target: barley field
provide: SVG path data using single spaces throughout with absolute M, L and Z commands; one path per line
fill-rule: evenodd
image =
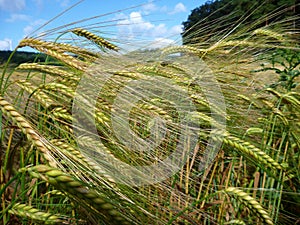
M 206 224 L 300 224 L 300 106 L 299 77 L 300 52 L 299 33 L 288 30 L 291 21 L 286 20 L 276 24 L 263 27 L 248 25 L 239 30 L 232 30 L 228 35 L 216 34 L 210 38 L 206 36 L 212 28 L 203 26 L 203 40 L 198 40 L 190 45 L 180 45 L 146 51 L 123 51 L 121 41 L 111 39 L 85 27 L 77 27 L 76 23 L 67 27 L 63 26 L 52 33 L 41 38 L 34 35 L 22 40 L 17 48 L 29 47 L 54 59 L 11 66 L 9 61 L 1 67 L 0 91 L 1 123 L 0 181 L 1 203 L 1 224 Z M 73 38 L 60 38 L 62 33 Z

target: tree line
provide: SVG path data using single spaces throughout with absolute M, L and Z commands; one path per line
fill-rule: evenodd
M 204 29 L 205 26 L 211 26 L 207 31 L 213 34 L 231 26 L 243 20 L 243 24 L 254 23 L 258 26 L 264 26 L 289 17 L 295 16 L 294 20 L 291 23 L 291 29 L 299 30 L 300 26 L 299 18 L 296 18 L 299 13 L 299 0 L 221 0 L 217 0 L 213 1 L 208 1 L 204 4 L 192 10 L 186 21 L 182 22 L 183 28 L 182 36 L 183 40 L 183 44 L 192 44 L 198 39 L 200 35 L 208 35 L 198 30 Z M 217 27 L 213 25 L 217 23 Z
M 51 62 L 55 61 L 54 59 L 50 57 L 45 54 L 37 53 L 33 52 L 19 51 L 15 51 L 13 55 L 10 60 L 10 63 L 19 65 L 19 64 L 23 63 L 34 62 L 40 62 L 51 61 Z M 0 65 L 6 63 L 13 52 L 8 50 L 9 51 L 0 51 Z

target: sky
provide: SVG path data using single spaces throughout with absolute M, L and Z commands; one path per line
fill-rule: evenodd
M 76 27 L 83 27 L 92 31 L 100 32 L 103 37 L 110 38 L 110 40 L 118 40 L 121 45 L 126 43 L 128 48 L 132 45 L 141 47 L 146 45 L 150 48 L 164 47 L 164 46 L 175 43 L 180 43 L 180 34 L 182 30 L 182 22 L 187 20 L 188 16 L 193 9 L 205 3 L 206 0 L 111 0 L 107 1 L 101 0 L 83 0 L 79 1 L 73 0 L 0 0 L 0 50 L 13 50 L 24 37 L 37 37 L 43 39 L 52 39 L 68 29 Z M 28 50 L 28 46 L 26 48 L 20 50 Z

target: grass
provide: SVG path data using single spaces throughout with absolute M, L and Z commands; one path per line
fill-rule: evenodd
M 45 41 L 32 37 L 21 41 L 19 47 L 28 46 L 56 58 L 56 62 L 22 64 L 2 71 L 1 88 L 1 173 L 0 181 L 1 203 L 1 220 L 3 224 L 30 224 L 35 223 L 62 224 L 297 224 L 299 220 L 300 137 L 299 122 L 300 95 L 298 83 L 299 59 L 299 44 L 291 31 L 278 33 L 278 25 L 259 28 L 247 27 L 210 40 L 194 42 L 193 46 L 182 46 L 170 47 L 149 52 L 116 53 L 121 50 L 117 45 L 83 28 L 68 29 L 63 31 L 72 35 L 73 40 L 86 40 L 83 47 L 61 41 Z M 87 47 L 96 44 L 100 46 L 96 52 Z M 284 27 L 288 26 L 288 20 L 280 23 Z M 209 28 L 205 26 L 201 32 L 208 32 Z

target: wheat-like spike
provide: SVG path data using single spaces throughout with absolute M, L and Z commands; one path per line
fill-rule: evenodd
M 38 47 L 36 47 L 36 49 L 49 55 L 59 60 L 69 66 L 79 70 L 81 71 L 85 71 L 87 69 L 88 65 L 88 64 L 83 62 L 79 60 L 78 60 L 72 56 L 64 53 L 61 53 L 51 49 L 46 49 Z
M 264 220 L 266 224 L 272 225 L 274 224 L 270 216 L 269 215 L 259 203 L 252 197 L 250 195 L 235 187 L 230 187 L 226 189 L 223 191 L 227 194 L 233 195 L 237 197 L 240 201 L 250 208 L 256 211 L 258 216 L 259 216 Z
M 146 77 L 142 74 L 136 72 L 126 71 L 115 71 L 113 72 L 112 73 L 112 74 L 128 78 L 135 79 L 141 79 Z
M 277 32 L 275 32 L 265 28 L 259 28 L 255 30 L 254 29 L 253 34 L 259 34 L 268 36 L 278 40 L 283 41 L 285 40 L 283 34 L 281 34 Z
M 106 127 L 110 127 L 111 126 L 107 123 L 111 121 L 110 120 L 103 112 L 96 110 L 95 114 L 95 118 L 96 122 L 97 122 L 106 126 Z
M 284 124 L 285 125 L 287 126 L 289 123 L 282 111 L 277 108 L 273 108 L 272 110 L 274 114 L 278 116 L 282 121 Z
M 272 88 L 267 88 L 266 91 L 269 92 L 274 95 L 278 98 L 281 98 L 282 96 L 282 94 L 281 93 L 277 91 Z
M 211 124 L 212 126 L 217 127 L 221 127 L 221 125 L 211 117 L 206 115 L 206 114 L 196 111 L 192 112 L 190 114 L 191 119 L 197 123 L 199 123 L 198 121 L 199 119 L 206 122 L 209 126 Z
M 155 113 L 164 117 L 165 120 L 169 122 L 172 122 L 172 118 L 169 114 L 168 116 L 168 112 L 159 107 L 152 104 L 142 103 L 140 104 L 138 104 L 137 107 L 148 111 L 145 113 L 153 112 L 151 113 Z
M 162 50 L 162 57 L 173 54 L 178 53 L 188 53 L 199 56 L 203 56 L 202 55 L 207 53 L 209 51 L 206 49 L 202 49 L 186 45 L 182 46 L 174 46 L 168 47 Z
M 64 51 L 74 53 L 85 58 L 85 59 L 89 59 L 89 60 L 93 61 L 97 60 L 100 56 L 99 54 L 95 53 L 83 48 L 76 46 L 65 43 L 53 43 L 56 48 L 58 48 L 58 51 Z
M 225 223 L 223 223 L 227 225 L 231 224 L 242 225 L 246 225 L 246 224 L 243 220 L 235 219 L 233 220 L 232 220 L 228 222 Z
M 76 92 L 71 88 L 70 87 L 60 83 L 52 82 L 53 83 L 48 83 L 44 85 L 42 85 L 38 88 L 41 90 L 45 90 L 59 92 L 71 98 L 74 96 Z
M 25 38 L 21 40 L 18 46 L 20 48 L 28 46 L 34 48 L 39 47 L 48 48 L 46 49 L 50 48 L 53 48 L 53 44 L 52 42 L 48 42 L 44 41 L 34 38 Z
M 67 220 L 66 219 L 62 219 L 63 216 L 56 215 L 41 211 L 31 206 L 23 204 L 17 203 L 9 210 L 9 213 L 22 217 L 26 217 L 32 220 L 40 222 L 43 222 L 43 224 L 54 224 L 67 222 Z
M 81 79 L 79 78 L 80 79 L 74 78 L 59 78 L 54 80 L 56 84 L 57 83 L 64 84 L 64 85 L 74 89 L 77 87 L 78 83 L 78 81 Z
M 54 105 L 58 105 L 58 103 L 57 103 L 50 98 L 47 94 L 40 90 L 38 90 L 38 88 L 34 86 L 29 82 L 22 80 L 19 81 L 18 80 L 16 84 L 22 88 L 24 90 L 30 94 L 34 93 L 33 95 L 43 107 L 48 108 Z
M 57 189 L 61 190 L 66 193 L 67 193 L 76 198 L 80 198 L 82 200 L 86 200 L 90 204 L 91 204 L 102 213 L 104 219 L 108 222 L 114 224 L 131 224 L 127 220 L 105 196 L 104 193 L 100 194 L 93 189 L 82 184 L 83 183 L 68 174 L 65 173 L 60 170 L 44 165 L 39 165 L 32 167 L 25 169 L 33 176 L 42 179 L 56 187 Z
M 99 58 L 100 55 L 96 53 L 89 51 L 86 49 L 76 46 L 65 43 L 49 42 L 34 38 L 25 38 L 19 43 L 18 47 L 22 47 L 29 46 L 33 48 L 41 47 L 54 50 L 61 53 L 67 52 L 74 53 L 77 55 L 79 55 L 91 60 L 92 61 L 94 61 Z
M 20 115 L 10 103 L 3 99 L 3 97 L 0 97 L 0 99 L 1 111 L 6 115 L 14 122 L 17 124 L 17 125 L 22 131 L 26 136 L 37 148 L 39 150 L 43 153 L 43 155 L 50 165 L 55 166 L 56 166 L 56 161 L 50 153 L 50 152 L 52 148 L 51 146 L 47 144 L 46 140 L 37 132 L 36 132 L 23 116 Z
M 223 139 L 223 142 L 231 146 L 245 154 L 250 156 L 261 162 L 266 165 L 272 167 L 274 167 L 274 169 L 278 169 L 282 170 L 283 168 L 281 165 L 268 155 L 260 149 L 249 143 L 231 135 L 225 135 Z
M 153 66 L 141 66 L 137 67 L 137 72 L 144 73 L 148 73 L 152 74 L 156 76 L 160 75 L 161 76 L 169 78 L 173 78 L 172 79 L 177 77 L 175 73 L 168 71 L 162 69 L 155 65 Z
M 96 44 L 102 47 L 105 47 L 112 50 L 117 51 L 119 50 L 119 48 L 106 40 L 92 33 L 91 32 L 81 28 L 75 28 L 70 31 L 79 36 L 81 36 L 87 38 L 88 40 L 92 41 Z
M 294 96 L 292 95 L 295 95 L 291 92 L 288 93 L 283 95 L 282 98 L 289 103 L 291 103 L 296 109 L 300 109 L 300 101 Z
M 47 42 L 32 38 L 25 38 L 19 43 L 18 48 L 22 47 L 29 46 L 39 51 L 47 54 L 76 69 L 83 71 L 85 71 L 88 66 L 88 64 L 83 62 L 83 61 L 78 60 L 72 56 L 67 54 L 60 50 L 56 47 L 54 45 L 52 42 Z
M 36 70 L 42 72 L 48 73 L 50 75 L 58 76 L 64 78 L 73 79 L 71 80 L 79 81 L 80 79 L 80 77 L 75 73 L 70 73 L 65 70 L 61 69 L 57 66 L 43 65 L 41 65 L 37 63 L 22 63 L 15 69 L 28 70 Z
M 72 116 L 66 108 L 62 107 L 58 107 L 54 108 L 51 112 L 51 113 L 54 117 L 61 118 L 62 118 L 69 122 L 72 122 L 74 118 Z
M 212 112 L 217 113 L 225 118 L 229 120 L 230 119 L 230 115 L 228 115 L 221 109 L 215 104 L 209 103 L 208 102 L 204 97 L 198 94 L 194 93 L 189 96 L 193 99 L 194 102 L 199 104 L 205 107 Z
M 119 161 L 112 152 L 110 152 L 108 148 L 104 146 L 102 142 L 94 139 L 88 136 L 80 136 L 77 141 L 78 141 L 81 146 L 90 148 L 91 155 L 94 152 L 100 153 L 103 158 L 103 160 L 101 161 L 109 162 L 109 163 L 122 169 L 122 165 L 118 165 L 120 164 Z
M 248 97 L 244 95 L 240 94 L 238 94 L 237 97 L 245 101 L 259 109 L 263 108 L 257 104 L 257 103 L 253 101 Z
M 52 190 L 47 192 L 46 191 L 45 195 L 52 194 L 50 195 L 64 196 L 66 195 L 62 192 L 58 190 Z
M 56 147 L 60 148 L 63 152 L 67 152 L 68 154 L 68 156 L 84 165 L 88 165 L 89 168 L 106 178 L 110 183 L 114 184 L 116 183 L 115 180 L 104 171 L 95 163 L 87 158 L 77 149 L 73 146 L 61 140 L 53 139 L 55 140 L 51 140 L 51 144 L 52 142 Z

